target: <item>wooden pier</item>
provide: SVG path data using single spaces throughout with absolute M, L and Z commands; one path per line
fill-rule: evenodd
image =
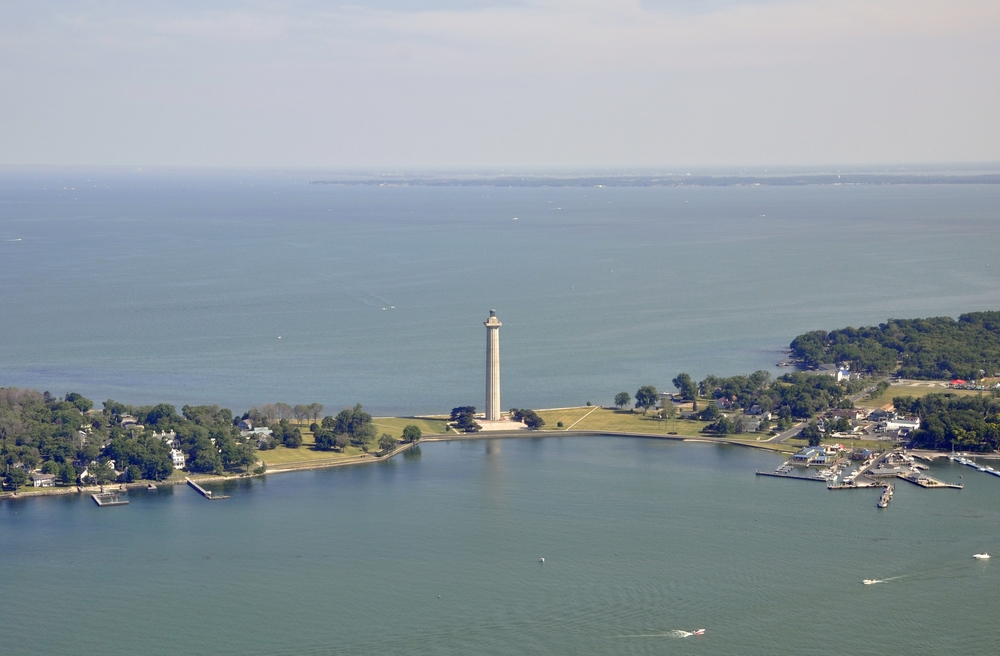
M 765 472 L 757 470 L 755 475 L 762 476 L 768 476 L 795 480 L 814 481 L 828 483 L 827 479 L 820 477 L 806 477 L 774 472 Z
M 207 499 L 212 500 L 221 500 L 230 498 L 230 495 L 213 495 L 213 491 L 205 489 L 187 477 L 185 479 L 187 483 Z

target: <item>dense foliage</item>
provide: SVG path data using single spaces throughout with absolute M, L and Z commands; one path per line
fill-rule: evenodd
M 852 407 L 847 395 L 864 383 L 848 384 L 839 382 L 831 376 L 798 372 L 787 374 L 773 382 L 767 371 L 758 371 L 751 375 L 722 378 L 710 375 L 703 380 L 699 386 L 703 395 L 719 399 L 725 399 L 731 408 L 749 410 L 756 406 L 760 413 L 771 412 L 783 416 L 805 419 L 832 407 Z M 711 421 L 716 418 L 713 409 L 709 408 L 701 412 L 700 418 Z
M 335 416 L 325 416 L 320 425 L 312 424 L 311 428 L 313 432 L 317 450 L 332 450 L 341 451 L 349 443 L 368 450 L 370 442 L 374 439 L 376 432 L 371 415 L 363 411 L 363 406 L 359 403 L 352 408 L 343 409 Z
M 512 408 L 510 411 L 510 418 L 514 421 L 523 422 L 531 430 L 542 428 L 545 424 L 544 420 L 534 411 L 529 409 L 522 409 Z
M 916 447 L 944 450 L 953 449 L 967 451 L 991 451 L 1000 447 L 1000 398 L 989 396 L 958 396 L 951 394 L 931 394 L 920 398 L 900 397 L 892 399 L 897 411 L 920 416 L 920 428 L 914 433 L 911 444 Z
M 480 431 L 481 427 L 475 420 L 475 412 L 476 408 L 473 406 L 460 406 L 452 409 L 450 416 L 455 423 L 456 428 L 467 433 L 472 433 Z
M 791 344 L 792 355 L 807 366 L 848 361 L 856 371 L 881 372 L 893 371 L 899 363 L 899 374 L 903 377 L 925 379 L 948 379 L 954 377 L 974 379 L 1000 372 L 1000 311 L 962 314 L 957 320 L 947 317 L 905 320 L 891 320 L 881 325 L 859 328 L 846 328 L 830 332 L 814 331 L 796 337 Z
M 95 483 L 128 482 L 142 479 L 163 480 L 174 471 L 171 449 L 175 446 L 184 453 L 188 471 L 207 472 L 247 469 L 256 462 L 256 446 L 243 438 L 235 427 L 231 411 L 217 406 L 184 406 L 180 415 L 172 405 L 132 406 L 109 400 L 104 402 L 102 411 L 92 410 L 93 402 L 77 393 L 69 393 L 62 399 L 32 390 L 0 387 L 0 455 L 4 476 L 9 484 L 24 484 L 29 472 L 37 468 L 54 475 L 60 484 L 76 484 L 78 475 L 86 473 L 87 481 Z

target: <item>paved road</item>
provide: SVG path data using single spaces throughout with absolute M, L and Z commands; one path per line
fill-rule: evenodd
M 791 428 L 765 441 L 771 443 L 782 443 L 788 439 L 796 436 L 805 424 L 805 422 L 801 422 L 796 424 Z

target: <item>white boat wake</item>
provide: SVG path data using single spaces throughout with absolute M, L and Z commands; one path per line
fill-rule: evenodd
M 674 630 L 664 633 L 639 634 L 614 636 L 618 638 L 661 638 L 665 637 L 676 638 L 685 638 L 695 636 L 700 636 L 705 634 L 705 629 L 699 629 L 694 631 Z

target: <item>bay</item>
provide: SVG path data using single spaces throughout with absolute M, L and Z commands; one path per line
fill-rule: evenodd
M 0 644 L 4 653 L 147 654 L 552 654 L 995 653 L 1000 646 L 994 624 L 1000 577 L 993 565 L 970 558 L 1000 541 L 997 479 L 953 464 L 934 465 L 932 475 L 966 482 L 965 490 L 924 490 L 901 482 L 888 510 L 875 509 L 877 491 L 828 492 L 823 485 L 753 476 L 753 469 L 774 467 L 779 457 L 739 447 L 608 437 L 497 440 L 424 444 L 418 455 L 369 466 L 278 475 L 223 487 L 233 498 L 212 504 L 183 486 L 131 494 L 128 507 L 99 508 L 84 497 L 30 499 L 0 504 L 0 586 L 3 598 Z M 702 628 L 706 636 L 681 638 L 677 632 Z M 861 585 L 862 578 L 884 579 L 879 585 Z

